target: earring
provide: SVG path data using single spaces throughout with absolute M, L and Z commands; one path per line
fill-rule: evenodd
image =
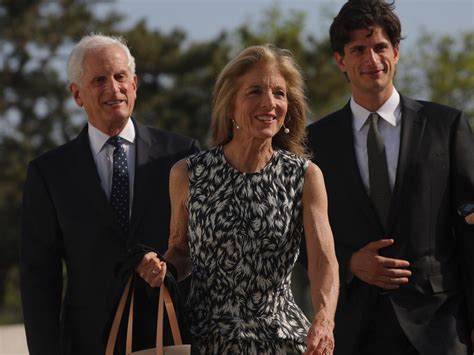
M 285 126 L 285 122 L 289 122 L 290 121 L 290 117 L 291 116 L 287 115 L 284 120 L 283 123 L 282 127 L 284 128 L 284 132 L 285 134 L 289 134 L 290 133 L 290 129 Z
M 240 128 L 240 127 L 233 118 L 232 121 L 238 131 Z

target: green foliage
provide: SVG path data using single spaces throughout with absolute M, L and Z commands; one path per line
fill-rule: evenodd
M 138 98 L 134 114 L 137 119 L 147 124 L 169 130 L 196 137 L 202 142 L 207 141 L 208 129 L 210 122 L 210 109 L 212 86 L 219 69 L 225 64 L 228 58 L 226 47 L 221 45 L 224 37 L 220 37 L 205 43 L 194 43 L 188 46 L 184 46 L 185 36 L 181 31 L 175 31 L 166 36 L 157 31 L 148 31 L 141 21 L 131 29 L 124 33 L 130 44 L 137 63 L 137 74 L 139 78 L 138 93 Z
M 457 39 L 446 36 L 430 47 L 423 50 L 424 57 L 428 59 L 424 64 L 426 67 L 426 76 L 428 85 L 431 89 L 431 99 L 438 102 L 445 103 L 464 110 L 473 125 L 474 122 L 474 33 L 467 33 Z
M 13 266 L 9 271 L 4 281 L 5 287 L 5 299 L 4 306 L 0 310 L 0 324 L 9 324 L 20 323 L 22 319 L 21 301 L 20 297 L 19 284 L 19 271 L 18 266 Z
M 436 38 L 429 34 L 424 34 L 417 42 L 417 51 L 410 54 L 408 74 L 404 78 L 403 82 L 407 91 L 414 93 L 422 93 L 425 99 L 437 102 L 463 110 L 474 130 L 474 32 L 468 32 L 458 37 L 444 36 L 440 38 Z

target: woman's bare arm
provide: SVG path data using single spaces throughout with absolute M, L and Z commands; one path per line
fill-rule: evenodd
M 331 354 L 334 347 L 333 329 L 339 289 L 339 280 L 338 265 L 335 253 L 333 237 L 328 218 L 327 205 L 327 195 L 321 170 L 311 162 L 306 171 L 303 193 L 303 219 L 308 260 L 308 273 L 310 284 L 313 307 L 315 312 L 315 317 L 307 339 L 308 347 L 308 353 L 327 351 Z
M 169 235 L 168 249 L 164 256 L 166 260 L 175 266 L 178 274 L 178 281 L 185 279 L 191 272 L 191 263 L 187 232 L 189 215 L 187 208 L 187 202 L 189 191 L 189 182 L 187 165 L 185 160 L 179 160 L 172 168 L 170 174 L 170 181 L 169 188 L 170 192 L 171 208 L 170 237 Z

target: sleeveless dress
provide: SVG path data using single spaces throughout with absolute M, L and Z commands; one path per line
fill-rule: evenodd
M 187 305 L 193 339 L 193 354 L 299 354 L 305 351 L 304 341 L 310 325 L 306 317 L 295 303 L 291 290 L 291 274 L 298 255 L 300 242 L 303 235 L 302 208 L 302 194 L 305 171 L 310 161 L 283 150 L 275 149 L 272 158 L 262 170 L 254 173 L 243 173 L 235 169 L 226 160 L 221 146 L 208 150 L 199 152 L 187 158 L 189 177 L 189 197 L 187 203 L 189 213 L 188 234 L 192 266 L 192 283 Z

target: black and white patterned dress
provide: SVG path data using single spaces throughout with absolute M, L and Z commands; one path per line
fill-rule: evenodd
M 193 353 L 209 354 L 299 354 L 305 350 L 304 340 L 310 325 L 306 317 L 295 303 L 291 290 L 291 274 L 299 252 L 299 245 L 303 234 L 302 211 L 302 194 L 305 170 L 309 164 L 307 160 L 285 151 L 275 149 L 272 158 L 262 170 L 254 173 L 242 173 L 228 164 L 224 156 L 222 146 L 187 157 L 189 176 L 189 197 L 188 201 L 189 217 L 188 233 L 192 264 L 192 284 L 187 306 L 190 317 L 193 340 Z

